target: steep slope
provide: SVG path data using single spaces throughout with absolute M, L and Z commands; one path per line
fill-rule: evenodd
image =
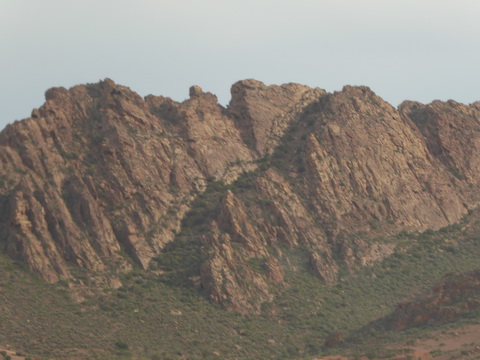
M 71 89 L 55 88 L 47 91 L 45 105 L 32 112 L 32 118 L 7 126 L 0 136 L 1 205 L 5 210 L 0 215 L 1 241 L 9 255 L 24 262 L 48 281 L 72 278 L 70 263 L 87 270 L 91 276 L 128 270 L 131 266 L 123 252 L 144 268 L 166 243 L 173 239 L 183 217 L 196 193 L 204 190 L 208 179 L 220 179 L 229 183 L 242 172 L 252 169 L 257 155 L 245 145 L 235 122 L 227 116 L 213 94 L 205 93 L 198 87 L 191 87 L 190 99 L 180 104 L 167 98 L 150 96 L 143 99 L 126 87 L 119 86 L 108 79 L 97 84 L 77 86 Z M 113 286 L 120 285 L 113 275 L 101 279 L 110 281 Z M 275 114 L 286 119 L 291 115 L 279 110 Z M 285 92 L 283 87 L 274 87 L 273 94 Z M 239 82 L 235 88 L 249 87 L 248 82 Z
M 242 136 L 245 142 L 262 156 L 272 153 L 279 142 L 290 122 L 296 115 L 302 112 L 304 108 L 326 93 L 320 89 L 312 89 L 306 86 L 297 84 L 287 84 L 280 86 L 267 86 L 258 80 L 246 80 L 233 85 L 231 90 L 232 98 L 228 108 L 228 115 L 236 120 Z
M 322 95 L 317 101 L 306 107 L 303 112 L 289 127 L 272 156 L 263 159 L 262 169 L 236 183 L 217 208 L 217 217 L 211 224 L 209 234 L 205 235 L 203 248 L 204 260 L 201 273 L 203 284 L 213 300 L 241 312 L 260 311 L 261 303 L 270 299 L 280 283 L 284 285 L 284 272 L 292 267 L 288 249 L 307 248 L 307 267 L 326 284 L 334 284 L 342 267 L 354 273 L 356 267 L 369 265 L 391 254 L 396 244 L 373 240 L 400 230 L 410 231 L 440 228 L 456 222 L 478 203 L 477 197 L 470 195 L 478 192 L 478 183 L 453 174 L 449 166 L 438 158 L 429 145 L 431 140 L 409 117 L 401 114 L 366 87 L 345 87 L 341 92 Z M 457 122 L 461 122 L 466 108 L 473 119 L 469 124 L 471 128 L 479 129 L 480 114 L 475 106 L 464 107 L 449 115 Z M 462 152 L 461 143 L 452 135 L 446 137 L 445 142 Z M 461 167 L 459 171 L 469 172 L 471 168 Z M 471 134 L 474 130 L 468 129 L 461 130 Z
M 461 192 L 451 186 L 454 180 L 431 156 L 430 152 L 415 126 L 407 120 L 401 118 L 395 110 L 366 88 L 345 87 L 343 91 L 326 98 L 322 111 L 310 115 L 315 121 L 313 131 L 317 138 L 310 137 L 307 144 L 306 179 L 319 179 L 310 192 L 316 200 L 314 204 L 318 212 L 325 212 L 345 221 L 352 219 L 355 224 L 369 218 L 373 218 L 381 221 L 389 220 L 407 227 L 421 229 L 441 227 L 456 221 L 466 213 L 466 205 Z
M 425 233 L 401 234 L 382 240 L 393 242 L 397 245 L 393 255 L 368 267 L 357 268 L 354 274 L 343 273 L 336 285 L 324 285 L 302 266 L 308 261 L 308 252 L 302 247 L 291 248 L 283 246 L 281 250 L 289 257 L 290 265 L 280 262 L 284 270 L 284 283 L 279 283 L 272 302 L 263 304 L 260 315 L 239 316 L 235 313 L 223 311 L 215 304 L 210 303 L 182 277 L 167 272 L 159 276 L 160 271 L 145 272 L 138 268 L 120 277 L 124 286 L 103 294 L 89 296 L 85 301 L 74 303 L 67 296 L 65 283 L 49 284 L 36 278 L 19 262 L 0 255 L 0 298 L 2 302 L 0 306 L 0 343 L 35 358 L 76 359 L 80 358 L 189 359 L 308 359 L 323 354 L 384 355 L 385 338 L 393 334 L 383 329 L 369 334 L 374 336 L 364 339 L 367 324 L 392 312 L 400 299 L 411 298 L 436 284 L 445 273 L 470 271 L 478 267 L 478 254 L 480 250 L 478 211 L 474 211 L 458 224 Z M 178 238 L 164 247 L 169 250 L 161 254 L 166 266 L 177 267 L 171 262 L 177 258 L 185 266 L 191 262 L 189 257 L 181 259 L 190 243 L 182 242 Z M 216 196 L 220 196 L 222 188 L 217 184 L 209 184 L 209 190 L 199 195 L 199 200 L 207 198 L 217 188 Z M 324 348 L 326 340 L 340 334 L 338 348 Z M 259 268 L 259 261 L 250 261 L 248 265 L 255 269 Z M 194 210 L 201 209 L 196 199 Z M 405 334 L 398 334 L 405 344 Z M 355 335 L 353 345 L 350 341 L 351 335 Z M 398 348 L 405 349 L 411 346 L 407 345 Z
M 425 138 L 428 149 L 433 156 L 443 163 L 446 168 L 456 177 L 460 180 L 465 180 L 464 184 L 474 185 L 478 184 L 479 169 L 479 160 L 477 155 L 480 147 L 480 141 L 478 135 L 480 131 L 478 112 L 480 108 L 480 103 L 475 103 L 469 106 L 451 100 L 447 102 L 436 101 L 427 105 L 414 102 L 405 102 L 398 108 L 402 116 L 407 117 L 414 121 Z M 478 193 L 472 191 L 470 195 L 478 200 Z M 462 183 L 456 183 L 458 187 Z
M 82 274 L 101 287 L 121 286 L 118 274 L 130 271 L 134 263 L 145 270 L 159 268 L 159 279 L 165 279 L 164 269 L 171 271 L 173 258 L 177 269 L 189 268 L 184 277 L 213 301 L 244 314 L 261 312 L 262 307 L 289 286 L 286 274 L 306 268 L 328 286 L 335 284 L 341 271 L 355 272 L 358 267 L 371 265 L 393 253 L 396 243 L 382 241 L 381 236 L 407 230 L 437 229 L 456 222 L 478 204 L 477 143 L 475 134 L 479 131 L 480 110 L 478 106 L 436 102 L 430 105 L 404 103 L 398 111 L 365 87 L 345 87 L 342 91 L 331 94 L 296 84 L 269 87 L 256 80 L 240 81 L 232 86 L 232 101 L 226 109 L 219 105 L 215 96 L 196 86 L 190 89 L 190 98 L 180 104 L 164 97 L 147 96 L 144 100 L 129 89 L 107 79 L 97 84 L 77 86 L 69 90 L 58 88 L 47 91 L 45 105 L 32 112 L 31 118 L 10 125 L 0 135 L 0 207 L 0 241 L 9 256 L 22 261 L 48 281 L 68 280 L 71 284 L 83 285 Z M 214 191 L 212 203 L 198 204 L 201 195 Z M 295 260 L 297 251 L 304 253 L 304 258 Z M 181 258 L 188 251 L 190 258 Z

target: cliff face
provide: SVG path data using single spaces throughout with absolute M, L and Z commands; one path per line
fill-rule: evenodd
M 34 110 L 30 119 L 7 126 L 0 138 L 0 164 L 4 181 L 2 190 L 6 211 L 2 213 L 3 238 L 8 254 L 23 261 L 49 281 L 70 278 L 68 264 L 74 264 L 94 272 L 104 273 L 110 267 L 122 271 L 130 267 L 129 262 L 121 253 L 125 252 L 142 267 L 147 268 L 150 259 L 158 253 L 165 243 L 172 240 L 182 217 L 194 196 L 192 192 L 204 190 L 206 177 L 229 180 L 239 172 L 248 170 L 256 156 L 242 141 L 233 121 L 225 116 L 213 95 L 192 88 L 192 98 L 179 105 L 167 98 L 149 96 L 144 100 L 127 88 L 115 85 L 110 79 L 98 84 L 76 87 L 69 90 L 53 88 L 47 92 L 45 105 L 38 110 Z
M 259 173 L 251 182 L 249 190 L 239 192 L 240 198 L 248 202 L 247 216 L 243 215 L 236 223 L 248 224 L 248 230 L 226 220 L 225 213 L 234 213 L 240 206 L 218 207 L 218 218 L 213 226 L 214 233 L 222 232 L 216 239 L 227 237 L 239 239 L 235 254 L 242 254 L 242 268 L 248 268 L 252 257 L 259 258 L 265 265 L 272 257 L 287 265 L 290 259 L 281 252 L 281 244 L 306 249 L 309 269 L 327 284 L 335 283 L 339 267 L 339 260 L 346 265 L 349 271 L 354 271 L 355 267 L 368 265 L 391 254 L 395 245 L 368 241 L 376 236 L 397 231 L 401 229 L 414 230 L 436 229 L 458 221 L 468 210 L 478 205 L 478 182 L 469 180 L 466 174 L 473 170 L 474 162 L 465 163 L 453 172 L 450 164 L 443 161 L 432 149 L 434 134 L 417 125 L 418 118 L 406 110 L 408 104 L 403 104 L 400 113 L 366 87 L 346 87 L 339 93 L 321 94 L 317 101 L 310 103 L 296 119 L 292 121 L 268 162 L 268 170 Z M 459 125 L 456 133 L 445 130 L 444 144 L 461 153 L 457 157 L 459 162 L 465 150 L 460 150 L 465 137 L 471 143 L 475 141 L 472 134 L 480 128 L 478 107 L 461 106 L 448 114 L 452 119 L 436 126 L 441 129 L 450 128 L 450 122 L 462 124 L 466 115 L 470 120 L 465 128 Z M 207 289 L 215 288 L 214 293 L 222 292 L 220 284 L 228 284 L 231 280 L 223 274 L 230 267 L 225 255 L 222 270 L 217 275 L 222 281 L 212 281 L 213 276 L 203 276 Z M 238 275 L 239 259 L 231 266 L 229 273 Z M 262 287 L 264 293 L 273 291 L 278 285 L 273 284 Z M 206 263 L 214 261 L 206 254 Z M 279 267 L 279 273 L 290 265 Z M 223 255 L 216 253 L 215 262 Z M 476 148 L 471 146 L 471 150 L 476 154 Z M 431 121 L 422 117 L 425 122 Z
M 77 86 L 69 90 L 58 88 L 47 91 L 45 104 L 28 119 L 8 126 L 0 136 L 0 244 L 11 257 L 21 260 L 48 281 L 75 280 L 78 269 L 84 269 L 100 286 L 119 286 L 118 273 L 129 271 L 133 262 L 147 270 L 152 259 L 163 252 L 164 246 L 175 239 L 194 200 L 215 180 L 231 185 L 198 235 L 201 239 L 199 276 L 201 285 L 211 299 L 242 313 L 259 312 L 261 303 L 272 299 L 278 289 L 289 285 L 284 272 L 295 270 L 285 249 L 301 249 L 306 253 L 305 266 L 327 284 L 334 284 L 341 262 L 352 272 L 358 266 L 365 266 L 390 254 L 395 245 L 366 241 L 384 232 L 438 228 L 455 222 L 478 202 L 480 106 L 437 102 L 428 105 L 406 102 L 396 110 L 366 87 L 347 87 L 333 94 L 295 84 L 271 86 L 252 80 L 238 82 L 232 86 L 232 99 L 227 109 L 219 105 L 215 96 L 196 87 L 190 88 L 190 98 L 180 104 L 164 97 L 148 96 L 143 99 L 132 91 L 107 79 L 97 84 Z

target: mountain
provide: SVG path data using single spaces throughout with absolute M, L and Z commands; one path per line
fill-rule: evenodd
M 436 101 L 428 105 L 407 101 L 395 109 L 366 87 L 346 86 L 335 94 L 297 84 L 267 86 L 256 80 L 239 81 L 232 86 L 229 106 L 220 106 L 215 96 L 194 85 L 190 90 L 190 98 L 180 103 L 163 96 L 141 96 L 107 78 L 99 83 L 47 90 L 45 104 L 25 120 L 8 125 L 0 134 L 0 248 L 10 259 L 18 262 L 47 282 L 64 286 L 78 303 L 96 294 L 107 294 L 125 288 L 129 274 L 141 273 L 169 286 L 187 288 L 226 310 L 246 316 L 261 316 L 279 311 L 273 304 L 295 287 L 301 273 L 317 278 L 311 285 L 320 289 L 340 287 L 346 279 L 388 262 L 404 250 L 404 235 L 440 230 L 461 222 L 477 208 L 480 200 L 480 102 L 469 105 Z

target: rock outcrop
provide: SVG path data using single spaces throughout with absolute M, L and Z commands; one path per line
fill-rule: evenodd
M 165 97 L 150 95 L 143 99 L 131 90 L 107 79 L 97 84 L 82 85 L 69 89 L 57 88 L 47 91 L 45 104 L 28 119 L 7 126 L 0 137 L 0 244 L 10 256 L 20 260 L 49 282 L 63 280 L 78 282 L 75 269 L 82 268 L 101 286 L 119 286 L 118 273 L 129 271 L 134 263 L 147 270 L 152 259 L 163 253 L 165 244 L 174 241 L 194 200 L 214 182 L 230 184 L 220 203 L 212 205 L 214 211 L 196 236 L 201 237 L 199 282 L 208 297 L 230 309 L 246 314 L 261 311 L 261 304 L 272 300 L 278 290 L 288 286 L 287 272 L 304 268 L 327 284 L 335 284 L 341 266 L 352 272 L 359 266 L 367 266 L 391 254 L 396 244 L 367 241 L 381 234 L 407 230 L 436 229 L 456 222 L 479 203 L 479 158 L 480 106 L 438 102 L 426 105 L 407 101 L 396 110 L 366 87 L 345 87 L 342 91 L 331 94 L 297 84 L 267 86 L 256 80 L 240 81 L 232 86 L 232 99 L 227 109 L 219 105 L 215 96 L 194 85 L 190 90 L 190 98 L 180 103 Z M 292 249 L 300 251 L 305 257 L 295 263 L 289 256 Z
M 307 106 L 319 99 L 326 92 L 318 88 L 313 89 L 306 86 L 292 83 L 279 86 L 267 86 L 258 80 L 246 80 L 235 83 L 231 89 L 231 99 L 228 110 L 228 115 L 236 120 L 245 143 L 255 150 L 262 156 L 272 153 L 292 120 L 299 116 Z
M 393 107 L 386 103 L 367 88 L 357 87 L 345 87 L 343 91 L 325 97 L 321 105 L 322 109 L 308 116 L 313 122 L 311 133 L 307 137 L 305 160 L 306 177 L 304 181 L 314 181 L 316 185 L 310 187 L 309 192 L 314 200 L 313 205 L 318 213 L 325 213 L 339 220 L 343 220 L 347 226 L 356 226 L 360 223 L 373 219 L 382 222 L 386 220 L 414 229 L 438 228 L 456 221 L 465 214 L 469 205 L 473 206 L 460 190 L 453 186 L 457 180 L 433 157 L 427 143 L 414 124 L 406 118 L 402 118 Z
M 111 267 L 122 270 L 130 267 L 129 260 L 120 254 L 124 251 L 143 268 L 147 268 L 151 258 L 161 250 L 164 244 L 173 239 L 195 191 L 203 191 L 208 176 L 227 181 L 237 173 L 248 170 L 256 156 L 243 143 L 233 121 L 222 114 L 224 110 L 213 95 L 196 90 L 192 92 L 192 98 L 179 105 L 167 98 L 149 96 L 144 100 L 127 88 L 115 84 L 108 79 L 98 84 L 79 86 L 69 89 L 51 89 L 46 94 L 47 101 L 43 107 L 32 112 L 32 118 L 7 126 L 0 137 L 0 164 L 3 182 L 2 194 L 5 198 L 6 211 L 2 213 L 2 240 L 11 256 L 21 259 L 49 281 L 70 278 L 67 264 L 72 263 L 94 272 L 101 272 Z
M 226 114 L 226 110 L 218 104 L 215 96 L 194 85 L 190 90 L 190 99 L 180 104 L 163 97 L 147 96 L 144 100 L 129 89 L 107 79 L 98 84 L 82 85 L 70 89 L 56 88 L 46 91 L 46 103 L 39 109 L 33 110 L 31 118 L 9 125 L 0 135 L 0 160 L 2 205 L 5 209 L 1 216 L 2 240 L 9 255 L 26 262 L 30 268 L 49 281 L 71 278 L 68 264 L 74 264 L 96 273 L 106 272 L 109 267 L 123 272 L 131 267 L 130 260 L 121 254 L 125 251 L 133 260 L 146 269 L 152 257 L 160 252 L 164 244 L 173 239 L 183 217 L 196 193 L 204 190 L 209 178 L 230 182 L 236 179 L 240 173 L 254 169 L 258 155 L 243 142 L 239 124 Z M 284 87 L 274 87 L 270 93 L 274 96 L 285 91 Z M 236 83 L 237 89 L 249 87 L 249 81 Z M 287 110 L 275 110 L 277 116 L 287 117 Z M 289 95 L 296 96 L 294 90 L 288 90 Z M 303 93 L 306 89 L 299 87 L 298 92 Z
M 458 319 L 463 316 L 467 316 L 469 312 L 480 309 L 480 303 L 479 299 L 480 291 L 480 270 L 474 271 L 453 276 L 453 275 L 445 277 L 442 281 L 429 292 L 412 301 L 399 304 L 394 313 L 387 319 L 388 325 L 392 330 L 401 331 L 409 328 L 444 323 Z

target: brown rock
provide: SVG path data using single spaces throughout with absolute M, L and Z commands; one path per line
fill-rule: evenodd
M 337 347 L 341 344 L 345 336 L 345 334 L 337 331 L 328 336 L 325 342 L 324 346 L 328 348 Z
M 235 83 L 231 89 L 231 99 L 228 114 L 236 120 L 244 141 L 262 156 L 272 152 L 292 120 L 301 114 L 306 106 L 315 101 L 326 92 L 320 89 L 312 89 L 306 86 L 291 83 L 280 86 L 268 86 L 257 80 L 250 79 Z
M 165 243 L 172 240 L 182 218 L 193 199 L 192 191 L 204 191 L 207 176 L 232 181 L 239 173 L 254 167 L 255 156 L 242 141 L 233 121 L 222 114 L 223 108 L 217 104 L 215 96 L 194 87 L 192 100 L 179 104 L 165 98 L 149 96 L 144 100 L 129 89 L 107 79 L 99 84 L 77 86 L 69 90 L 58 88 L 47 90 L 45 105 L 33 112 L 32 118 L 8 126 L 0 135 L 0 173 L 5 174 L 0 191 L 1 196 L 9 198 L 6 212 L 0 214 L 0 225 L 4 230 L 0 240 L 6 241 L 9 254 L 25 261 L 34 270 L 50 281 L 70 277 L 67 264 L 72 263 L 98 273 L 105 272 L 110 268 L 121 271 L 129 271 L 128 261 L 122 255 L 123 249 L 146 270 L 152 256 L 159 253 Z
M 78 266 L 91 273 L 100 286 L 120 286 L 115 273 L 130 271 L 129 257 L 147 271 L 151 260 L 162 252 L 165 244 L 173 240 L 196 196 L 215 180 L 233 184 L 216 209 L 208 232 L 201 232 L 203 263 L 194 282 L 202 287 L 212 300 L 241 313 L 259 312 L 263 302 L 271 301 L 276 289 L 286 286 L 285 269 L 298 270 L 289 257 L 294 250 L 305 255 L 303 265 L 327 285 L 335 283 L 341 262 L 352 272 L 359 266 L 368 266 L 392 253 L 396 244 L 371 243 L 365 239 L 404 230 L 436 229 L 456 222 L 479 203 L 480 145 L 478 141 L 480 106 L 437 101 L 428 105 L 406 102 L 396 110 L 366 87 L 347 87 L 333 94 L 296 84 L 269 86 L 255 80 L 240 81 L 232 86 L 232 99 L 227 110 L 219 105 L 215 96 L 194 85 L 190 90 L 190 99 L 180 103 L 164 97 L 150 95 L 143 99 L 131 90 L 107 79 L 99 83 L 47 90 L 45 104 L 32 112 L 31 118 L 6 126 L 0 136 L 0 240 L 9 255 L 22 261 L 50 282 L 71 278 L 70 265 Z
M 196 97 L 201 97 L 199 96 L 203 95 L 203 91 L 201 87 L 199 86 L 191 86 L 189 90 L 189 94 L 191 98 Z
M 390 328 L 396 331 L 401 331 L 413 327 L 444 323 L 455 320 L 468 312 L 480 309 L 480 302 L 470 300 L 478 297 L 480 290 L 480 270 L 474 271 L 453 276 L 447 276 L 436 286 L 430 291 L 411 301 L 402 303 L 398 305 L 394 313 L 387 319 Z

